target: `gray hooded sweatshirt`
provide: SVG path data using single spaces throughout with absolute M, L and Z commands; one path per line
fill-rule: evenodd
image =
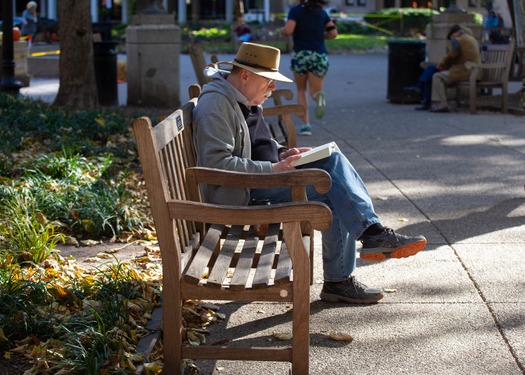
M 257 161 L 251 160 L 251 146 L 248 126 L 238 103 L 244 101 L 248 105 L 247 99 L 230 84 L 216 69 L 207 68 L 205 73 L 215 79 L 204 85 L 196 107 L 193 111 L 194 141 L 197 153 L 197 164 L 201 166 L 239 172 L 258 173 L 272 173 L 272 163 L 267 161 Z M 207 186 L 203 191 L 205 202 L 220 204 L 247 205 L 250 199 L 249 189 L 238 189 L 215 186 Z

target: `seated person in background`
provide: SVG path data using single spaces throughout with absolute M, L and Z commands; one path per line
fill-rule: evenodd
M 494 10 L 490 10 L 486 19 L 483 26 L 484 28 L 488 29 L 489 33 L 488 38 L 491 43 L 495 44 L 499 44 L 508 43 L 508 40 L 502 35 L 501 30 L 504 27 L 502 18 L 500 14 L 496 14 Z
M 452 26 L 447 36 L 450 41 L 450 47 L 447 53 L 438 64 L 437 68 L 442 70 L 435 73 L 432 77 L 432 82 L 431 97 L 432 105 L 430 109 L 431 112 L 449 112 L 446 89 L 451 84 L 455 82 L 469 80 L 470 74 L 470 70 L 466 69 L 464 65 L 467 61 L 481 63 L 479 42 L 472 36 L 461 26 L 456 24 Z M 479 75 L 478 79 L 482 78 L 480 70 Z
M 500 25 L 500 21 L 496 14 L 493 10 L 490 10 L 486 19 L 483 26 L 485 28 L 497 28 L 501 27 Z
M 310 149 L 305 147 L 288 149 L 280 145 L 272 138 L 262 113 L 262 105 L 276 88 L 275 81 L 293 82 L 279 72 L 280 52 L 278 48 L 251 43 L 242 43 L 233 61 L 218 63 L 232 65 L 231 71 L 222 71 L 212 67 L 206 68 L 206 75 L 213 80 L 204 86 L 193 113 L 194 119 L 194 138 L 199 166 L 251 173 L 270 173 L 294 170 L 293 163 L 300 158 L 300 154 Z M 322 243 L 324 283 L 320 299 L 331 302 L 364 303 L 375 303 L 384 297 L 380 289 L 372 289 L 356 280 L 352 274 L 356 265 L 356 239 L 362 242 L 361 258 L 375 261 L 412 256 L 424 249 L 427 240 L 422 236 L 405 236 L 383 226 L 374 210 L 371 198 L 361 178 L 350 162 L 340 151 L 336 150 L 328 157 L 297 168 L 319 168 L 325 170 L 332 177 L 332 187 L 327 194 L 316 193 L 310 185 L 307 189 L 308 199 L 325 203 L 332 209 L 333 219 L 331 227 L 322 233 Z M 262 189 L 246 190 L 215 186 L 207 186 L 203 192 L 205 200 L 210 203 L 248 205 L 250 201 L 267 201 L 272 204 L 291 201 L 290 188 Z

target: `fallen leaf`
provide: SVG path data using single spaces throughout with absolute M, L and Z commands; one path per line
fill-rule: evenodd
M 332 340 L 339 341 L 344 341 L 349 342 L 353 341 L 353 337 L 350 335 L 346 333 L 337 331 L 331 331 L 330 333 L 329 331 L 329 336 Z
M 286 333 L 278 332 L 274 332 L 272 335 L 272 336 L 281 341 L 291 340 L 293 337 L 292 333 L 290 332 Z

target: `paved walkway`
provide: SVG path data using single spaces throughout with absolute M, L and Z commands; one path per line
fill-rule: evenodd
M 466 107 L 455 113 L 437 114 L 415 111 L 412 105 L 390 104 L 386 98 L 388 56 L 379 54 L 331 56 L 331 67 L 326 83 L 328 110 L 322 122 L 314 122 L 313 136 L 298 138 L 301 145 L 315 145 L 335 140 L 355 166 L 368 186 L 377 211 L 385 224 L 408 234 L 424 234 L 429 242 L 428 249 L 414 257 L 375 264 L 359 261 L 355 276 L 370 286 L 384 288 L 389 292 L 378 305 L 358 306 L 325 303 L 319 300 L 322 277 L 321 247 L 316 248 L 316 278 L 311 290 L 311 340 L 310 363 L 311 374 L 499 374 L 525 374 L 525 202 L 525 117 L 482 111 L 476 115 L 469 115 Z M 282 305 L 224 303 L 220 311 L 228 316 L 226 321 L 213 327 L 211 341 L 240 334 L 245 341 L 265 334 L 253 344 L 267 345 L 273 332 L 290 331 Z M 288 364 L 216 361 L 199 363 L 203 374 L 287 374 Z M 183 98 L 186 86 L 195 81 L 187 56 L 181 56 Z M 354 339 L 351 343 L 333 342 L 327 335 L 333 330 L 351 334 Z M 284 55 L 281 64 L 283 72 L 288 73 L 289 56 Z M 39 96 L 31 88 L 22 90 L 24 95 Z M 509 92 L 516 92 L 518 86 L 514 85 Z

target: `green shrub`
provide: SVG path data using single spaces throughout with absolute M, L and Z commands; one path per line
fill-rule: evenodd
M 426 25 L 432 22 L 432 16 L 440 13 L 432 9 L 408 8 L 386 8 L 377 12 L 366 14 L 364 18 L 369 26 L 379 29 L 385 30 L 396 36 L 411 36 L 422 33 L 424 32 Z
M 11 194 L 13 201 L 28 202 L 31 206 L 26 225 L 34 225 L 35 215 L 40 215 L 55 224 L 52 230 L 78 237 L 96 239 L 118 237 L 123 231 L 128 238 L 131 233 L 140 233 L 145 226 L 151 224 L 144 194 L 137 188 L 140 184 L 139 177 L 131 168 L 136 168 L 136 148 L 130 131 L 129 120 L 114 112 L 76 111 L 58 110 L 44 103 L 0 94 L 1 113 L 0 122 L 0 195 Z M 1 209 L 3 204 L 0 208 L 0 222 L 8 222 L 7 211 Z M 44 230 L 40 235 L 40 241 L 45 242 Z
M 9 253 L 15 258 L 16 262 L 30 262 L 39 264 L 50 256 L 53 252 L 57 243 L 63 241 L 63 235 L 54 232 L 58 226 L 54 223 L 49 221 L 45 216 L 33 203 L 30 194 L 21 195 L 14 189 L 2 189 L 3 203 L 0 207 L 0 237 L 3 238 L 3 244 L 0 248 Z

